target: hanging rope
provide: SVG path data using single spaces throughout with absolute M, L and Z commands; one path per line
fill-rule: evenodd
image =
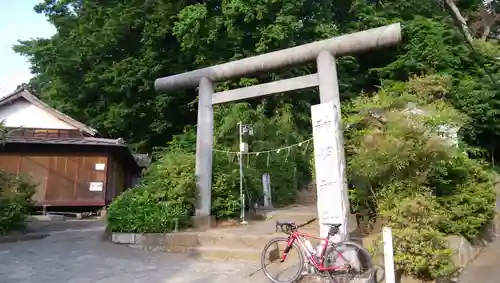
M 216 149 L 213 149 L 213 151 L 218 152 L 225 153 L 229 155 L 233 154 L 236 155 L 242 154 L 243 155 L 255 155 L 257 156 L 261 154 L 278 153 L 286 149 L 288 152 L 287 158 L 288 157 L 290 150 L 295 147 L 300 147 L 304 146 L 305 147 L 304 151 L 308 149 L 309 143 L 314 139 L 310 138 L 306 140 L 296 144 L 294 144 L 280 148 L 273 149 L 269 150 L 252 152 L 244 152 L 228 151 Z

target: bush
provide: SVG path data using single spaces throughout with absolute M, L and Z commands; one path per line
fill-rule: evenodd
M 32 199 L 35 192 L 36 186 L 29 177 L 0 171 L 0 234 L 5 234 L 23 228 L 25 223 L 26 218 L 33 204 Z
M 439 224 L 438 229 L 446 234 L 455 235 L 461 235 L 470 240 L 478 236 L 485 226 L 494 218 L 496 195 L 494 191 L 494 181 L 496 178 L 492 170 L 485 164 L 479 160 L 470 159 L 464 154 L 458 154 L 441 163 L 440 172 L 434 176 L 434 185 L 436 189 L 437 200 L 446 213 L 446 217 Z
M 213 162 L 214 164 L 213 169 L 212 192 L 212 215 L 216 216 L 216 218 L 228 218 L 239 217 L 241 206 L 239 180 L 239 169 L 238 165 L 216 156 L 214 156 Z
M 179 151 L 164 151 L 156 156 L 157 159 L 146 172 L 139 186 L 123 193 L 112 202 L 108 210 L 108 225 L 111 230 L 117 232 L 156 233 L 172 231 L 177 220 L 180 228 L 188 226 L 190 217 L 194 214 L 196 199 L 196 194 L 194 168 L 194 158 L 192 154 Z
M 388 221 L 388 225 L 393 228 L 394 253 L 394 259 L 398 270 L 402 273 L 426 280 L 426 279 L 445 278 L 451 275 L 455 270 L 451 259 L 452 251 L 447 248 L 445 238 L 445 234 L 433 229 L 442 221 L 444 214 L 439 213 L 441 210 L 435 198 L 430 193 L 413 195 L 405 198 L 398 198 L 398 201 L 388 206 L 381 206 L 379 210 L 380 215 L 385 217 Z M 388 188 L 388 191 L 394 192 L 394 188 Z
M 395 249 L 394 261 L 398 271 L 404 274 L 412 276 L 419 279 L 428 280 L 442 278 L 449 278 L 456 270 L 451 259 L 452 255 L 452 250 L 448 249 L 446 244 L 445 235 L 435 230 L 428 227 L 422 227 L 417 229 L 413 228 L 409 228 L 393 229 L 393 242 Z
M 395 236 L 396 268 L 406 274 L 429 280 L 448 276 L 453 270 L 450 259 L 450 251 L 446 248 L 444 237 L 450 234 L 461 235 L 469 239 L 476 237 L 494 215 L 495 198 L 492 171 L 480 161 L 469 158 L 465 145 L 453 146 L 440 132 L 444 125 L 460 128 L 468 119 L 444 101 L 450 87 L 447 77 L 433 76 L 414 78 L 405 83 L 399 82 L 385 83 L 383 88 L 374 96 L 364 95 L 353 100 L 346 119 L 350 125 L 349 131 L 346 132 L 349 180 L 354 187 L 353 193 L 358 210 L 374 212 L 378 217 L 382 217 L 393 227 Z M 416 105 L 421 114 L 415 114 L 408 111 L 408 102 Z
M 186 127 L 183 134 L 174 136 L 167 148 L 159 149 L 152 166 L 147 171 L 140 185 L 136 188 L 119 196 L 110 206 L 108 212 L 109 226 L 113 231 L 132 232 L 149 232 L 168 231 L 173 218 L 185 219 L 194 213 L 195 201 L 195 159 L 196 127 Z M 298 132 L 295 121 L 296 117 L 288 104 L 277 107 L 273 116 L 269 116 L 263 104 L 254 109 L 246 102 L 216 108 L 214 112 L 214 139 L 215 149 L 238 152 L 238 134 L 235 130 L 239 121 L 251 121 L 256 133 L 249 141 L 252 151 L 263 151 L 296 143 L 307 139 L 309 135 L 302 135 Z M 274 205 L 279 206 L 290 204 L 295 201 L 298 189 L 311 180 L 308 163 L 309 155 L 303 147 L 276 153 L 244 156 L 244 185 L 247 206 L 263 203 L 263 197 L 261 177 L 265 172 L 270 174 Z M 238 156 L 234 153 L 229 154 L 214 152 L 213 160 L 212 199 L 212 214 L 218 218 L 230 218 L 239 217 L 241 206 Z

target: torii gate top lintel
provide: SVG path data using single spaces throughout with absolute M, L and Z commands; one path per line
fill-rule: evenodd
M 240 78 L 245 76 L 267 71 L 271 71 L 282 68 L 310 62 L 315 60 L 322 51 L 327 51 L 336 57 L 361 53 L 371 50 L 397 45 L 402 40 L 400 23 L 393 24 L 336 37 L 268 53 L 200 69 L 170 76 L 157 79 L 155 82 L 155 88 L 159 91 L 169 91 L 184 88 L 192 88 L 197 87 L 202 77 L 206 77 L 213 82 L 220 82 Z

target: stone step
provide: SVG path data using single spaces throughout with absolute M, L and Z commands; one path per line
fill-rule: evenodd
M 317 199 L 315 198 L 304 198 L 306 199 L 301 199 L 300 202 L 301 204 L 306 205 L 315 205 L 317 203 Z
M 166 243 L 170 246 L 174 245 L 186 247 L 225 247 L 229 249 L 255 249 L 260 250 L 272 239 L 276 237 L 287 237 L 287 235 L 281 232 L 275 232 L 275 227 L 271 227 L 264 229 L 261 227 L 257 227 L 247 226 L 236 232 L 228 231 L 219 231 L 215 230 L 208 232 L 204 232 L 200 233 L 196 232 L 187 232 L 173 233 L 164 235 Z M 319 226 L 316 222 L 300 229 L 302 232 L 314 235 L 318 235 L 319 230 Z M 310 239 L 313 244 L 315 244 L 319 241 Z M 263 231 L 259 234 L 255 231 Z
M 312 200 L 316 201 L 317 200 L 317 196 L 316 192 L 312 191 L 303 191 L 301 192 L 300 192 L 298 197 L 299 201 L 308 200 Z
M 264 210 L 260 211 L 261 214 L 265 216 L 265 219 L 270 220 L 268 219 L 283 221 L 292 221 L 296 223 L 296 224 L 300 224 L 308 221 L 312 219 L 317 217 L 317 210 L 316 206 L 297 206 L 299 207 L 294 207 L 290 209 L 286 209 Z
M 275 237 L 286 237 L 286 235 L 282 233 L 276 233 L 265 235 L 244 235 L 217 233 L 190 234 L 182 233 L 166 234 L 164 243 L 169 247 L 169 251 L 174 252 L 179 252 L 184 253 L 188 250 L 193 248 L 198 249 L 205 254 L 209 254 L 216 251 L 219 251 L 225 255 L 217 255 L 216 258 L 223 257 L 232 258 L 238 260 L 241 255 L 231 255 L 232 251 L 240 250 L 247 253 L 250 252 L 260 254 L 265 245 Z M 319 244 L 319 240 L 313 239 L 308 240 L 314 245 Z
M 299 204 L 308 205 L 315 205 L 317 202 L 317 197 L 316 186 L 313 182 L 307 186 L 308 187 L 303 189 L 298 192 L 298 202 Z
M 204 247 L 196 247 L 188 248 L 188 254 L 191 256 L 198 257 L 206 259 L 216 259 L 229 261 L 230 260 L 239 260 L 256 262 L 260 262 L 261 255 L 261 251 L 256 249 L 235 249 L 224 247 Z
M 204 247 L 224 247 L 228 249 L 246 249 L 261 250 L 269 241 L 275 237 L 284 235 L 285 234 L 277 235 L 265 235 L 259 236 L 253 235 L 249 235 L 241 236 L 243 235 L 225 234 L 216 234 L 214 233 L 198 237 L 198 242 L 199 246 Z
M 236 250 L 241 249 L 261 251 L 269 241 L 276 237 L 286 237 L 286 235 L 282 233 L 276 233 L 265 235 L 245 235 L 218 233 L 213 233 L 209 233 L 197 234 L 175 233 L 165 235 L 165 239 L 164 244 L 171 246 L 175 245 L 188 248 L 193 247 L 203 247 L 212 248 L 223 247 L 230 250 L 234 249 Z
M 248 261 L 258 263 L 260 259 L 263 248 L 271 239 L 278 236 L 282 237 L 287 235 L 280 233 L 274 233 L 266 235 L 252 235 L 230 234 L 207 232 L 178 232 L 180 233 L 162 234 L 149 234 L 115 233 L 112 234 L 112 242 L 125 244 L 131 247 L 154 251 L 174 253 L 181 253 L 196 257 L 210 259 Z M 316 241 L 310 240 L 315 245 L 319 243 Z M 365 240 L 363 243 L 366 246 Z

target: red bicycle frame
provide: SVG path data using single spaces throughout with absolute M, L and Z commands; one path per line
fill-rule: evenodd
M 329 243 L 329 239 L 327 238 L 318 237 L 314 235 L 296 231 L 291 233 L 289 237 L 287 246 L 282 257 L 281 261 L 284 262 L 287 256 L 288 252 L 291 248 L 293 243 L 296 241 L 299 243 L 301 249 L 305 252 L 310 263 L 319 271 L 344 271 L 349 269 L 345 266 L 331 266 L 325 267 L 325 254 L 327 250 Z M 316 256 L 312 254 L 308 249 L 303 240 L 303 238 L 308 239 L 314 239 L 319 240 L 324 243 L 322 249 L 321 254 Z M 341 252 L 336 249 L 335 250 L 337 253 L 337 258 L 342 258 L 345 262 L 349 262 L 343 255 Z

